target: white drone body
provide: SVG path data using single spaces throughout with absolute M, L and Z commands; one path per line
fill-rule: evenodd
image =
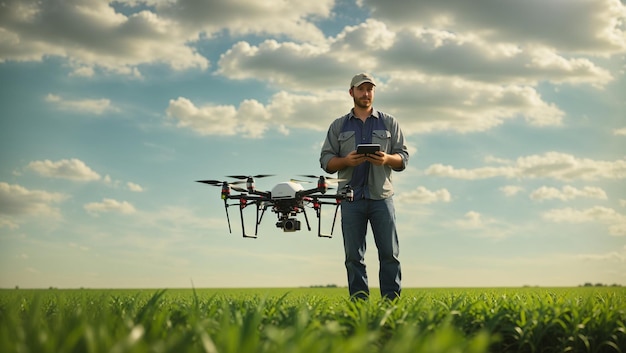
M 258 229 L 266 210 L 276 214 L 277 218 L 276 227 L 281 229 L 285 232 L 293 232 L 301 230 L 301 223 L 297 216 L 303 214 L 307 228 L 310 232 L 311 228 L 306 211 L 307 206 L 315 211 L 318 222 L 318 237 L 331 238 L 341 201 L 353 202 L 353 191 L 349 185 L 336 194 L 326 195 L 328 188 L 328 181 L 338 181 L 342 179 L 328 178 L 324 176 L 306 175 L 300 176 L 318 179 L 316 187 L 306 189 L 296 180 L 278 183 L 269 191 L 257 190 L 253 179 L 272 176 L 263 174 L 254 176 L 238 175 L 227 176 L 241 180 L 233 182 L 216 180 L 196 180 L 198 182 L 221 187 L 221 198 L 224 203 L 229 232 L 232 232 L 228 210 L 230 206 L 236 206 L 239 211 L 243 238 L 256 238 Z M 321 234 L 321 205 L 331 205 L 336 207 L 330 234 Z M 246 233 L 243 209 L 253 205 L 256 214 L 254 235 Z M 245 188 L 237 185 L 245 183 Z M 232 190 L 239 194 L 231 194 Z
M 301 184 L 293 182 L 281 182 L 273 187 L 271 191 L 271 199 L 294 199 L 298 191 L 304 190 Z

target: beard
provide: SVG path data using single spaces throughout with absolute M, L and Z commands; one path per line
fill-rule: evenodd
M 372 100 L 368 99 L 356 98 L 353 99 L 355 106 L 356 106 L 363 109 L 369 109 L 372 105 Z

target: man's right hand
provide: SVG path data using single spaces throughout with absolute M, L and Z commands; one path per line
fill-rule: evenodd
M 367 159 L 364 154 L 357 154 L 355 149 L 344 157 L 333 157 L 328 163 L 327 167 L 328 171 L 335 172 L 343 169 L 347 167 L 354 167 L 364 163 Z
M 355 149 L 355 151 L 350 152 L 346 157 L 344 157 L 346 160 L 346 166 L 354 167 L 359 165 L 367 161 L 366 155 L 364 154 L 358 154 Z

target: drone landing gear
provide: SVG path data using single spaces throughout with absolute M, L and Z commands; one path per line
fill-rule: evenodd
M 332 238 L 336 221 L 338 211 L 339 209 L 340 203 L 338 200 L 336 203 L 328 202 L 324 202 L 316 201 L 313 205 L 314 209 L 315 209 L 318 220 L 318 237 L 325 238 Z M 335 208 L 333 220 L 330 234 L 323 234 L 321 231 L 322 227 L 321 218 L 321 208 L 323 204 L 333 205 L 337 206 Z
M 239 203 L 232 204 L 228 204 L 227 199 L 224 199 L 224 204 L 226 213 L 229 232 L 232 234 L 232 230 L 229 216 L 228 207 L 233 206 L 239 206 L 240 220 L 241 218 L 242 236 L 245 238 L 251 238 L 256 239 L 258 232 L 258 226 L 265 210 L 264 208 L 259 218 L 260 207 L 257 203 L 257 201 L 249 202 L 245 199 L 241 199 Z M 252 205 L 257 204 L 256 211 L 256 222 L 254 235 L 250 235 L 246 233 L 245 223 L 244 218 L 243 210 L 248 206 Z
M 246 199 L 241 199 L 240 204 L 239 210 L 240 210 L 241 225 L 242 229 L 242 234 L 244 238 L 252 238 L 256 239 L 257 238 L 258 230 L 258 226 L 260 222 L 259 212 L 260 210 L 260 204 L 258 204 L 256 200 L 248 204 Z M 243 209 L 249 205 L 253 205 L 251 204 L 256 204 L 255 230 L 254 235 L 250 235 L 246 234 L 244 217 L 243 213 Z M 262 214 L 261 212 L 261 216 L 262 218 Z
M 306 223 L 308 231 L 311 231 L 311 227 L 309 221 L 306 211 L 306 210 L 303 209 L 304 216 Z

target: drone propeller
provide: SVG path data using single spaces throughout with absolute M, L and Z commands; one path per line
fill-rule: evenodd
M 229 182 L 216 180 L 197 180 L 197 182 L 217 186 L 223 186 L 224 184 L 225 183 L 230 186 L 237 184 L 241 184 L 246 182 L 242 181 Z
M 237 179 L 246 180 L 249 178 L 261 178 L 274 176 L 275 175 L 270 175 L 260 174 L 258 175 L 251 176 L 239 175 L 231 175 L 226 177 L 228 177 Z
M 220 186 L 224 183 L 222 181 L 214 180 L 198 180 L 195 182 L 203 183 L 216 186 Z
M 346 181 L 347 179 L 336 178 L 330 177 L 321 176 L 313 175 L 298 175 L 300 176 L 309 178 L 313 178 L 318 179 L 321 177 L 322 177 L 327 181 L 331 182 L 335 182 Z
M 313 183 L 313 181 L 305 180 L 293 179 L 293 178 L 289 180 L 290 182 L 301 183 Z
M 300 176 L 310 178 L 319 178 L 319 176 L 310 174 L 308 175 L 298 175 Z
M 215 180 L 197 180 L 197 182 L 211 185 L 221 187 L 224 189 L 224 187 L 227 187 L 239 192 L 245 192 L 249 191 L 245 189 L 234 185 L 238 184 L 242 184 L 246 182 L 244 181 L 240 181 L 230 182 Z
M 299 183 L 315 183 L 312 181 L 302 180 L 296 179 L 290 179 L 290 182 Z M 335 190 L 335 188 L 333 187 L 327 187 L 327 190 Z

